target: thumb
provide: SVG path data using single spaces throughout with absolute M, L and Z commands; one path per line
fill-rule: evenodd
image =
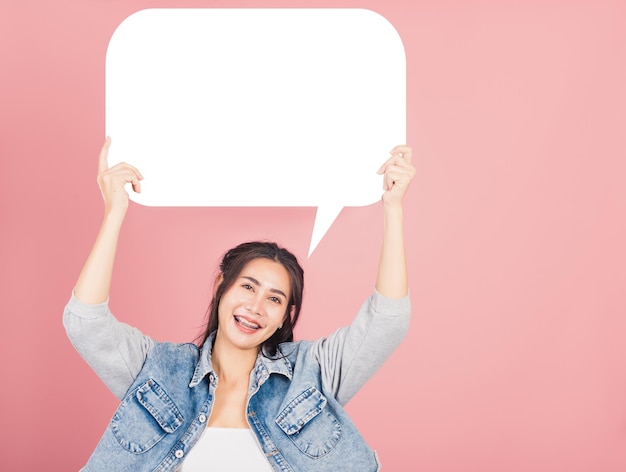
M 111 137 L 107 136 L 104 144 L 100 152 L 98 160 L 98 173 L 104 173 L 108 168 L 108 153 L 111 143 Z

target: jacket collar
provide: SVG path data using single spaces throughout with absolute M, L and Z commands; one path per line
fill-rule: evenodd
M 279 347 L 275 356 L 270 356 L 266 353 L 259 353 L 254 367 L 251 373 L 250 389 L 255 389 L 267 380 L 272 373 L 280 374 L 285 376 L 291 381 L 293 373 L 291 364 L 284 355 Z M 195 387 L 202 382 L 205 376 L 210 374 L 216 377 L 215 373 L 212 366 L 212 347 L 216 332 L 212 332 L 204 343 L 201 349 L 200 354 L 189 385 L 190 388 Z

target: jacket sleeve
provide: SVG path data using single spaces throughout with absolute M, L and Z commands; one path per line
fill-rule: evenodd
M 107 302 L 93 305 L 82 303 L 73 296 L 64 309 L 63 322 L 67 334 L 72 344 L 80 354 L 117 398 L 122 399 L 140 371 L 149 352 L 155 344 L 154 340 L 142 334 L 139 330 L 117 320 L 109 310 Z
M 316 341 L 310 351 L 320 365 L 323 385 L 327 391 L 331 391 L 341 404 L 345 405 L 364 384 L 382 365 L 403 340 L 408 329 L 410 314 L 410 301 L 408 296 L 401 299 L 386 298 L 374 289 L 374 293 L 365 302 L 350 325 L 339 329 L 329 336 Z

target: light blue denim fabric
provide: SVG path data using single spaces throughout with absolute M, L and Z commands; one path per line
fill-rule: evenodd
M 410 311 L 409 300 L 388 300 L 375 292 L 362 307 L 352 324 L 314 342 L 303 341 L 281 344 L 279 354 L 273 358 L 260 354 L 250 376 L 247 410 L 247 420 L 274 471 L 314 472 L 367 472 L 380 470 L 376 454 L 366 443 L 342 407 L 394 350 L 406 333 Z M 218 381 L 211 363 L 211 348 L 214 336 L 210 336 L 201 349 L 192 344 L 158 343 L 114 318 L 106 305 L 85 305 L 72 298 L 65 311 L 64 322 L 72 343 L 111 389 L 122 401 L 90 459 L 82 470 L 86 472 L 177 471 L 206 426 Z
M 361 472 L 376 471 L 379 467 L 375 454 L 367 445 L 339 403 L 323 389 L 318 364 L 309 353 L 312 342 L 301 341 L 282 345 L 285 358 L 270 359 L 260 356 L 252 373 L 247 410 L 247 419 L 263 450 L 275 471 L 350 471 Z M 209 417 L 217 380 L 211 366 L 210 356 L 200 356 L 197 348 L 192 344 L 179 345 L 164 343 L 155 346 L 149 353 L 142 371 L 115 413 L 103 437 L 83 470 L 87 472 L 116 471 L 175 471 L 180 467 L 190 449 L 199 438 Z M 202 349 L 209 349 L 213 340 L 209 338 Z M 293 371 L 293 364 L 299 367 Z

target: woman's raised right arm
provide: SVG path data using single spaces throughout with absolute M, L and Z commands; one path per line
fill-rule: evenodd
M 140 192 L 140 182 L 143 178 L 138 170 L 127 164 L 121 163 L 109 168 L 107 158 L 111 140 L 107 138 L 99 155 L 98 181 L 104 201 L 104 216 L 101 227 L 95 242 L 76 283 L 73 296 L 65 308 L 63 320 L 68 336 L 74 346 L 83 358 L 116 396 L 121 399 L 141 369 L 148 353 L 154 345 L 154 341 L 141 333 L 138 329 L 117 321 L 108 309 L 108 300 L 116 248 L 121 228 L 128 206 L 128 194 L 124 188 L 125 183 L 131 183 L 134 191 Z
M 104 218 L 99 232 L 92 249 L 75 285 L 74 294 L 79 301 L 89 304 L 103 303 L 108 299 L 116 249 L 121 228 L 128 206 L 129 197 L 124 187 L 126 183 L 131 183 L 135 192 L 141 192 L 140 181 L 144 178 L 137 169 L 127 163 L 121 163 L 109 168 L 107 158 L 111 140 L 108 136 L 99 155 L 98 170 L 98 181 L 104 201 Z

